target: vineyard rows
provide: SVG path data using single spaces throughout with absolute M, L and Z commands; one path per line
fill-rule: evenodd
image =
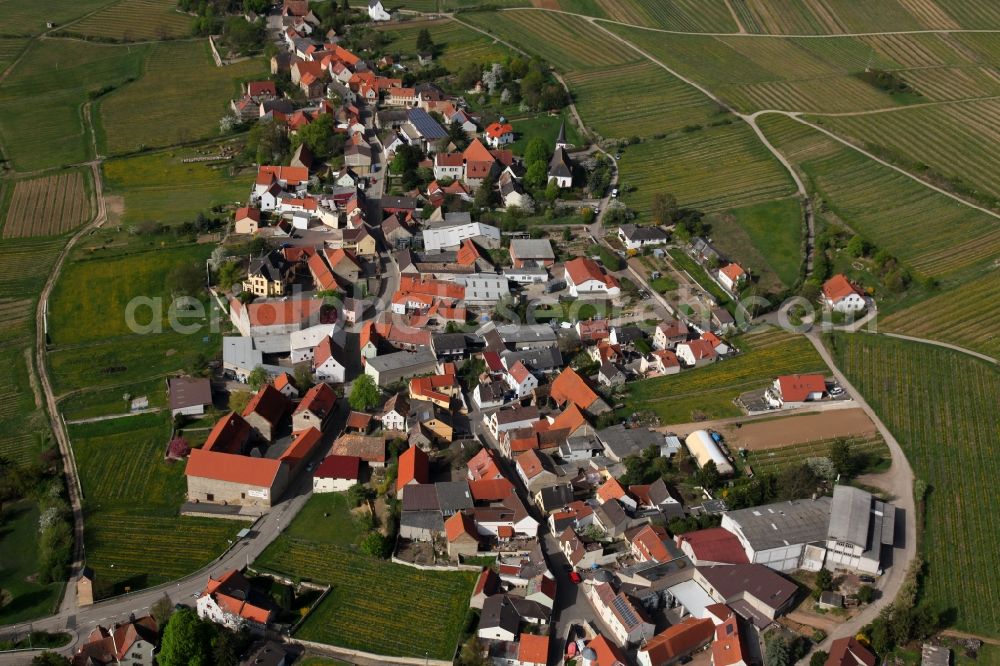
M 925 275 L 942 276 L 985 262 L 1000 253 L 1000 227 L 993 218 L 935 192 L 893 170 L 878 164 L 850 148 L 840 146 L 830 150 L 827 138 L 812 130 L 808 131 L 824 149 L 824 156 L 799 160 L 799 164 L 829 207 L 851 228 L 892 253 Z M 769 116 L 761 119 L 761 127 L 780 150 L 784 148 L 787 138 L 801 150 L 807 136 L 793 119 Z
M 857 334 L 835 336 L 829 341 L 837 363 L 899 440 L 915 473 L 929 488 L 925 531 L 920 543 L 928 564 L 924 587 L 926 597 L 940 608 L 956 610 L 955 629 L 1000 638 L 1000 555 L 1000 513 L 993 511 L 997 479 L 1000 475 L 1000 458 L 996 454 L 997 434 L 1000 430 L 1000 372 L 996 367 L 950 350 L 878 336 Z
M 908 308 L 879 318 L 879 329 L 894 332 L 951 343 L 1000 358 L 1000 305 L 997 286 L 999 277 L 996 271 L 991 271 L 978 278 L 943 292 Z
M 84 175 L 79 171 L 72 171 L 60 175 L 17 181 L 3 228 L 3 238 L 56 235 L 64 233 L 86 222 L 90 216 L 89 198 L 84 183 Z
M 861 143 L 869 143 L 886 147 L 910 161 L 928 164 L 939 173 L 959 178 L 996 197 L 1000 197 L 1000 102 L 994 100 L 963 104 L 918 108 L 886 114 L 830 118 L 823 118 L 824 125 Z
M 178 11 L 174 0 L 122 0 L 122 1 L 67 27 L 67 31 L 78 34 L 100 37 L 123 41 L 137 41 L 185 37 L 190 34 L 191 24 L 191 17 Z
M 29 299 L 17 299 L 0 297 L 0 343 L 9 343 L 24 337 L 27 333 L 29 324 L 33 316 L 33 301 Z M 4 407 L 0 405 L 0 415 Z
M 696 32 L 736 32 L 736 27 L 724 0 L 597 0 L 610 19 L 626 23 L 673 30 Z
M 748 451 L 747 462 L 752 468 L 755 474 L 767 472 L 776 473 L 789 466 L 797 466 L 806 462 L 809 458 L 818 457 L 829 457 L 831 446 L 835 440 L 826 439 L 775 449 Z M 846 438 L 850 444 L 852 453 L 856 455 L 861 453 L 872 454 L 877 454 L 879 458 L 888 460 L 890 456 L 888 448 L 881 436 L 876 434 L 868 437 L 854 438 Z
M 0 294 L 9 295 L 25 295 L 33 293 L 40 289 L 44 276 L 48 273 L 55 258 L 65 241 L 57 238 L 36 238 L 18 240 L 0 240 L 0 264 L 5 268 L 0 273 Z
M 696 89 L 682 82 L 648 61 L 625 65 L 567 73 L 565 78 L 573 93 L 575 102 L 585 124 L 604 137 L 627 138 L 633 136 L 648 137 L 654 134 L 676 131 L 686 126 L 708 122 L 717 111 L 716 105 Z M 628 100 L 622 104 L 608 104 L 608 99 Z
M 256 565 L 269 570 L 333 585 L 331 592 L 296 633 L 299 638 L 387 655 L 428 657 L 438 659 L 451 659 L 463 629 L 475 573 L 428 572 L 372 558 L 343 547 L 306 541 L 281 536 L 257 559 Z
M 787 196 L 795 191 L 788 174 L 764 147 L 746 125 L 739 123 L 696 131 L 660 140 L 649 140 L 628 148 L 620 162 L 622 182 L 632 191 L 624 195 L 624 201 L 641 213 L 650 212 L 653 195 L 659 192 L 673 193 L 681 206 L 689 206 L 706 212 L 719 211 Z
M 528 52 L 544 59 L 563 72 L 622 64 L 638 60 L 639 56 L 634 50 L 610 38 L 601 38 L 600 33 L 584 19 L 570 16 L 536 11 L 507 11 L 498 13 L 473 13 L 462 15 L 462 20 L 474 24 Z

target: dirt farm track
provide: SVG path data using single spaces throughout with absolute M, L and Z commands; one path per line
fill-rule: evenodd
M 862 437 L 874 434 L 877 429 L 861 408 L 850 408 L 783 417 L 777 416 L 764 419 L 741 421 L 737 419 L 728 419 L 724 422 L 709 422 L 678 424 L 660 429 L 673 432 L 683 438 L 695 430 L 709 428 L 722 434 L 731 450 L 742 448 L 750 450 L 767 450 L 815 441 L 845 437 Z M 743 424 L 737 429 L 736 422 Z

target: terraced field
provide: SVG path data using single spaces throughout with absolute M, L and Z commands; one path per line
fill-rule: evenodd
M 162 458 L 170 432 L 169 414 L 146 414 L 115 420 L 69 427 L 87 507 L 86 549 L 88 566 L 95 570 L 100 597 L 155 585 L 188 574 L 206 564 L 225 549 L 227 542 L 242 526 L 239 522 L 182 517 L 177 514 L 185 492 L 184 463 L 169 463 Z
M 91 218 L 90 199 L 85 182 L 85 172 L 77 170 L 64 172 L 56 175 L 17 181 L 3 226 L 3 238 L 56 235 L 64 233 L 84 223 Z
M 24 57 L 0 86 L 0 135 L 5 153 L 17 170 L 25 171 L 66 165 L 85 161 L 91 156 L 90 139 L 83 126 L 81 108 L 90 93 L 110 85 L 119 85 L 139 76 L 147 46 L 115 46 L 63 40 L 39 40 L 30 45 Z
M 11 39 L 0 39 L 0 69 L 5 68 L 11 64 L 26 46 L 28 43 L 28 39 L 9 38 Z
M 928 29 L 952 29 L 960 27 L 995 27 L 997 13 L 984 2 L 965 2 L 961 0 L 880 0 L 876 2 L 858 2 L 854 0 L 731 0 L 734 8 L 748 32 L 775 34 L 835 34 L 849 32 L 917 30 Z
M 539 56 L 563 72 L 613 66 L 638 61 L 640 57 L 629 47 L 611 39 L 600 39 L 594 29 L 585 19 L 547 12 L 523 10 L 512 11 L 461 14 L 461 19 L 477 26 L 532 54 Z
M 115 92 L 101 102 L 100 113 L 103 130 L 99 136 L 102 153 L 116 154 L 151 147 L 170 145 L 219 135 L 219 119 L 226 113 L 228 101 L 237 94 L 242 80 L 266 73 L 264 59 L 256 58 L 219 68 L 214 66 L 207 40 L 157 43 L 151 49 L 143 75 L 138 81 Z
M 795 191 L 789 175 L 757 139 L 750 128 L 739 122 L 733 124 L 707 128 L 660 140 L 648 140 L 628 148 L 620 162 L 623 200 L 640 213 L 649 213 L 653 195 L 658 192 L 673 193 L 681 206 L 689 206 L 708 212 L 724 210 L 788 196 Z
M 821 195 L 825 205 L 851 228 L 901 259 L 924 275 L 946 277 L 992 260 L 1000 251 L 1000 221 L 933 191 L 897 172 L 874 162 L 853 150 L 835 143 L 815 130 L 782 116 L 765 116 L 760 119 L 760 125 L 772 142 L 805 172 L 813 189 Z
M 1000 358 L 1000 309 L 994 305 L 997 301 L 997 286 L 1000 281 L 1000 273 L 995 269 L 987 271 L 980 277 L 941 293 L 910 307 L 879 318 L 879 330 L 894 332 L 951 343 Z
M 732 403 L 744 391 L 762 387 L 779 375 L 784 374 L 826 371 L 825 365 L 807 340 L 802 336 L 774 330 L 745 335 L 746 351 L 733 358 L 704 367 L 681 372 L 677 375 L 637 381 L 627 385 L 628 393 L 623 414 L 646 413 L 656 415 L 662 425 L 692 422 L 699 416 L 710 419 L 741 415 L 742 411 Z
M 813 118 L 828 128 L 855 141 L 860 145 L 872 144 L 886 148 L 909 162 L 927 165 L 943 176 L 959 180 L 995 197 L 1000 197 L 1000 100 L 915 108 L 891 113 L 856 116 Z
M 646 61 L 625 65 L 566 73 L 565 79 L 572 91 L 577 108 L 586 125 L 604 137 L 626 138 L 632 136 L 646 137 L 659 133 L 668 133 L 689 126 L 708 122 L 718 115 L 719 110 L 716 105 L 696 89 L 682 82 L 652 63 Z M 609 104 L 610 99 L 618 99 L 621 103 Z
M 79 35 L 109 39 L 125 42 L 149 40 L 159 40 L 190 36 L 193 18 L 178 11 L 176 2 L 172 0 L 123 0 L 68 26 L 61 31 Z
M 945 12 L 964 28 L 983 29 L 995 29 L 1000 22 L 1000 6 L 990 0 L 934 0 L 941 11 Z
M 439 53 L 436 57 L 436 62 L 453 71 L 458 69 L 461 65 L 471 62 L 484 64 L 501 61 L 508 52 L 507 48 L 492 41 L 487 37 L 451 20 L 444 19 L 432 21 L 423 21 L 382 27 L 392 41 L 387 49 L 405 56 L 415 54 L 417 34 L 423 29 L 427 29 Z
M 992 503 L 1000 467 L 1000 459 L 996 455 L 996 440 L 1000 427 L 1000 370 L 990 364 L 950 350 L 878 336 L 859 334 L 835 336 L 827 342 L 838 364 L 899 440 L 915 473 L 929 488 L 924 532 L 920 543 L 928 566 L 922 592 L 931 603 L 955 613 L 954 629 L 1000 638 L 1000 580 L 993 574 L 1000 569 L 1000 513 L 981 510 Z

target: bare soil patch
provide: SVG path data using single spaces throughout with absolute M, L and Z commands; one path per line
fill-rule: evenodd
M 661 429 L 673 431 L 683 438 L 695 430 L 709 427 L 721 433 L 730 449 L 767 450 L 821 440 L 845 437 L 858 437 L 877 433 L 876 427 L 861 408 L 835 410 L 753 421 L 741 421 L 737 419 L 727 419 L 725 423 L 712 422 L 677 424 Z

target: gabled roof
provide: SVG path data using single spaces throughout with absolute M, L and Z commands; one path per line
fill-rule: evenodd
M 743 644 L 739 629 L 738 618 L 731 610 L 727 618 L 715 628 L 715 638 L 711 649 L 713 666 L 728 666 L 745 663 Z
M 618 500 L 629 495 L 619 481 L 612 477 L 599 487 L 596 493 L 601 502 L 606 502 L 613 499 Z
M 453 542 L 462 536 L 465 535 L 478 540 L 478 532 L 472 517 L 461 511 L 459 511 L 448 518 L 444 523 L 446 535 L 449 542 Z
M 212 404 L 212 399 L 210 381 L 206 378 L 182 377 L 172 377 L 168 381 L 169 402 L 171 409 L 179 409 L 187 407 Z
M 733 283 L 746 276 L 746 272 L 742 267 L 735 263 L 730 263 L 720 268 L 720 273 L 726 275 Z
M 313 474 L 313 478 L 324 478 L 354 480 L 358 480 L 360 473 L 360 458 L 356 456 L 352 456 L 330 455 L 325 458 L 316 469 Z
M 784 375 L 777 378 L 777 382 L 783 400 L 789 402 L 803 402 L 811 393 L 826 393 L 826 385 L 824 376 L 820 374 L 805 375 L 797 374 L 795 375 Z
M 244 410 L 243 417 L 249 417 L 252 413 L 260 416 L 273 426 L 277 424 L 287 412 L 290 406 L 287 397 L 270 384 L 265 384 L 251 399 Z
M 294 438 L 285 451 L 279 456 L 279 460 L 287 461 L 294 465 L 309 457 L 319 443 L 322 439 L 322 433 L 314 427 L 307 428 L 309 429 L 299 431 L 294 434 Z
M 244 444 L 252 429 L 242 416 L 234 412 L 230 413 L 219 419 L 213 427 L 203 447 L 204 450 L 211 450 L 225 452 L 234 452 Z
M 598 395 L 576 371 L 571 368 L 565 368 L 551 384 L 550 395 L 555 402 L 561 406 L 570 401 L 582 410 L 585 411 L 601 398 Z
M 487 479 L 473 480 L 469 482 L 469 488 L 474 500 L 486 502 L 501 501 L 511 496 L 514 492 L 514 486 L 507 478 L 499 478 L 497 479 Z
M 305 322 L 310 318 L 319 314 L 323 304 L 319 299 L 293 299 L 274 301 L 255 301 L 245 306 L 247 310 L 249 321 L 252 326 L 266 326 L 285 325 Z
M 825 282 L 822 287 L 822 292 L 825 297 L 832 302 L 835 303 L 853 294 L 862 295 L 859 289 L 854 286 L 843 274 L 836 274 Z
M 358 434 L 343 434 L 335 441 L 331 451 L 334 455 L 355 455 L 370 463 L 384 463 L 386 459 L 385 438 L 378 436 L 366 436 Z
M 877 660 L 870 650 L 863 645 L 853 635 L 833 641 L 825 666 L 874 666 Z
M 282 465 L 280 460 L 253 457 L 219 452 L 203 448 L 192 450 L 188 458 L 185 474 L 189 476 L 261 487 L 271 488 Z
M 494 156 L 491 153 L 482 143 L 479 139 L 474 139 L 462 154 L 466 162 L 484 162 L 492 164 L 495 160 Z
M 516 383 L 520 385 L 532 375 L 522 361 L 518 360 L 508 371 L 509 375 L 513 378 Z
M 330 386 L 324 383 L 319 383 L 312 387 L 304 396 L 295 410 L 295 415 L 308 410 L 312 412 L 321 418 L 323 418 L 332 411 L 335 405 L 337 398 L 336 394 Z
M 726 529 L 719 527 L 715 527 L 682 534 L 676 536 L 675 540 L 680 547 L 686 542 L 697 560 L 725 564 L 745 564 L 749 562 L 745 550 L 737 537 Z
M 513 128 L 511 124 L 507 123 L 494 122 L 487 126 L 485 130 L 486 135 L 495 139 L 502 137 L 504 135 L 513 133 Z
M 427 484 L 429 479 L 429 460 L 427 454 L 418 447 L 412 446 L 399 455 L 396 487 L 398 491 L 410 483 Z
M 686 346 L 690 351 L 693 358 L 696 361 L 704 359 L 716 359 L 717 353 L 712 343 L 704 339 L 697 339 L 683 343 L 677 346 L 679 347 Z
M 328 335 L 323 338 L 315 348 L 314 352 L 313 367 L 318 368 L 332 358 L 339 366 L 344 366 L 344 353 L 342 348 Z
M 533 449 L 529 449 L 517 458 L 516 463 L 526 478 L 530 480 L 546 472 L 551 474 L 555 474 L 551 461 L 548 456 Z
M 596 262 L 586 257 L 579 257 L 565 263 L 564 267 L 574 285 L 580 285 L 591 280 L 604 283 L 609 287 L 618 287 L 619 283 L 615 277 L 606 272 L 604 268 Z
M 656 525 L 647 525 L 631 536 L 632 545 L 643 555 L 644 559 L 662 563 L 674 559 L 665 543 L 669 536 L 664 528 Z
M 645 643 L 638 651 L 648 653 L 650 660 L 653 664 L 665 664 L 673 662 L 691 653 L 695 650 L 711 641 L 715 633 L 715 626 L 710 619 L 700 619 L 693 617 L 689 617 L 679 623 L 671 626 Z
M 587 648 L 593 650 L 596 654 L 596 666 L 626 666 L 628 663 L 627 658 L 617 645 L 609 641 L 603 635 L 599 635 L 589 642 Z

